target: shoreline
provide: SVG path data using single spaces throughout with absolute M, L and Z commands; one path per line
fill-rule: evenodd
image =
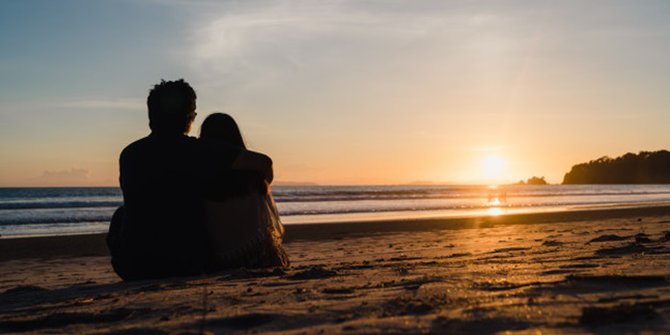
M 585 221 L 592 221 L 618 218 L 647 217 L 670 215 L 670 206 L 655 206 L 651 207 L 632 207 L 588 209 L 563 211 L 466 217 L 441 217 L 386 219 L 371 221 L 357 221 L 291 224 L 285 225 L 286 233 L 284 243 L 302 241 L 335 240 L 347 237 L 386 233 L 481 228 L 487 228 L 503 225 Z M 68 257 L 80 257 L 109 256 L 105 240 L 106 233 L 90 234 L 0 238 L 0 262 L 14 260 L 36 258 L 48 259 Z

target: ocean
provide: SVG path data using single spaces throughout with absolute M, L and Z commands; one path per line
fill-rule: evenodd
M 493 187 L 484 186 L 432 185 L 428 186 L 273 186 L 272 191 L 278 206 L 282 220 L 285 224 L 322 223 L 342 221 L 364 221 L 397 218 L 440 217 L 463 217 L 574 210 L 598 208 L 670 204 L 670 185 L 513 185 Z M 123 203 L 120 188 L 110 187 L 93 188 L 0 188 L 0 237 L 5 238 L 28 236 L 63 235 L 106 232 L 113 211 Z

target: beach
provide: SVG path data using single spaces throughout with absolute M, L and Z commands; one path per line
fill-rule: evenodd
M 659 207 L 606 209 L 444 219 L 434 218 L 324 224 L 288 225 L 285 247 L 293 263 L 289 269 L 240 269 L 204 276 L 124 283 L 113 273 L 102 234 L 8 239 L 0 239 L 0 333 L 177 334 L 277 333 L 290 334 L 348 333 L 545 333 L 670 333 L 670 207 Z

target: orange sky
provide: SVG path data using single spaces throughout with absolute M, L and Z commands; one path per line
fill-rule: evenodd
M 670 50 L 670 6 L 667 2 L 591 1 L 472 1 L 378 2 L 356 1 L 292 1 L 227 3 L 131 2 L 120 4 L 76 2 L 35 7 L 24 3 L 0 4 L 0 166 L 0 186 L 88 186 L 117 185 L 117 157 L 124 146 L 148 133 L 145 100 L 149 88 L 161 79 L 186 78 L 198 92 L 198 115 L 192 136 L 208 113 L 225 112 L 235 116 L 250 146 L 274 157 L 277 180 L 313 182 L 324 184 L 401 184 L 415 182 L 476 183 L 505 183 L 540 175 L 557 184 L 572 165 L 605 155 L 617 156 L 630 151 L 669 149 L 670 68 L 667 61 Z M 493 156 L 500 161 L 495 170 L 485 164 Z

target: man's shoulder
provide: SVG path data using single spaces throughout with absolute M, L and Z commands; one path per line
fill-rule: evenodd
M 196 138 L 188 136 L 172 136 L 166 137 L 151 135 L 150 135 L 132 142 L 123 149 L 122 154 L 125 153 L 141 152 L 147 150 L 151 150 L 160 147 L 170 147 L 186 145 L 189 146 L 198 146 L 198 141 Z
M 122 151 L 120 156 L 122 160 L 125 157 L 130 156 L 134 154 L 139 153 L 145 150 L 145 148 L 149 146 L 149 142 L 150 142 L 149 136 L 145 137 L 137 140 L 127 145 Z

